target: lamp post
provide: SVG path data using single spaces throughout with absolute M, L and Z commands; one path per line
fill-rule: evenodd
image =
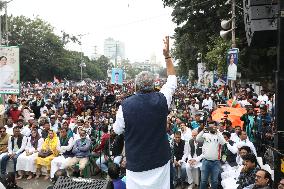
M 231 19 L 229 20 L 222 20 L 221 22 L 221 26 L 223 30 L 220 31 L 220 35 L 223 39 L 224 38 L 228 35 L 227 34 L 231 32 L 231 46 L 232 48 L 236 48 L 236 35 L 235 31 L 236 27 L 236 16 L 235 12 L 236 4 L 236 0 L 229 0 L 228 3 L 231 1 L 231 11 L 232 9 Z
M 80 77 L 82 82 L 83 74 L 83 67 L 86 67 L 86 64 L 83 62 L 81 62 L 79 66 L 80 66 L 81 72 Z
M 221 25 L 221 27 L 225 30 L 220 31 L 220 35 L 222 38 L 226 38 L 227 34 L 231 32 L 231 49 L 236 48 L 236 31 L 235 33 L 236 25 L 236 16 L 235 12 L 236 4 L 236 0 L 229 0 L 228 2 L 232 1 L 231 2 L 231 8 L 232 12 L 231 19 L 229 20 L 222 20 Z M 235 95 L 235 80 L 228 80 L 228 86 L 231 87 L 232 90 L 232 94 Z
M 9 0 L 11 1 L 2 1 L 3 5 L 4 3 L 5 13 L 5 28 L 6 42 L 7 47 L 9 43 L 8 38 L 8 26 L 7 11 L 7 4 L 13 1 L 14 0 Z M 2 45 L 2 29 L 1 24 L 2 26 L 1 20 L 0 18 L 0 45 Z
M 197 55 L 197 59 L 196 59 L 198 62 L 197 70 L 198 80 L 198 84 L 201 88 L 202 86 L 202 78 L 204 73 L 204 69 L 202 57 L 202 53 L 198 53 Z
M 81 82 L 83 77 L 83 73 L 82 70 L 83 72 L 83 67 L 86 67 L 86 65 L 83 61 L 83 57 L 82 46 L 82 40 L 81 40 L 83 36 L 89 35 L 89 33 L 84 33 L 86 34 L 81 34 L 77 35 L 80 37 L 80 50 L 81 48 L 80 57 L 80 64 L 79 64 L 81 72 L 80 76 Z

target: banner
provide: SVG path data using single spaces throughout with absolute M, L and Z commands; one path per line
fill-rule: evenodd
M 238 57 L 239 49 L 237 48 L 233 48 L 229 50 L 227 54 L 227 66 L 228 64 L 227 73 L 227 79 L 230 80 L 236 80 L 237 76 L 237 71 Z
M 20 79 L 19 58 L 19 48 L 17 47 L 7 47 L 1 46 L 0 49 L 0 78 L 1 76 L 0 83 L 0 94 L 19 94 L 20 92 Z
M 197 66 L 198 80 L 198 85 L 199 87 L 204 86 L 204 78 L 203 78 L 205 70 L 206 70 L 206 66 L 205 63 L 198 63 Z
M 112 71 L 111 80 L 111 84 L 114 84 L 123 85 L 123 70 L 119 68 L 113 68 Z
M 198 78 L 201 78 L 203 75 L 206 69 L 206 67 L 205 63 L 199 63 L 197 64 L 198 72 Z

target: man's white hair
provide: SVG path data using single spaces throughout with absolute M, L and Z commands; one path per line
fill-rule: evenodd
M 154 74 L 148 71 L 143 71 L 139 73 L 136 77 L 135 81 L 136 91 L 145 92 L 149 92 L 154 91 L 155 83 L 155 78 Z

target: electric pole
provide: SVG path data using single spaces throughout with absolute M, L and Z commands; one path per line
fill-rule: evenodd
M 231 17 L 232 22 L 231 20 L 232 24 L 231 28 L 232 30 L 232 48 L 236 48 L 236 35 L 235 30 L 236 26 L 235 28 L 236 22 L 236 16 L 235 12 L 236 4 L 236 0 L 231 0 L 232 12 L 232 19 Z
M 278 3 L 279 8 L 278 21 L 278 31 L 277 54 L 277 69 L 275 79 L 276 86 L 275 101 L 275 123 L 277 130 L 274 140 L 275 147 L 282 155 L 278 153 L 273 153 L 275 154 L 274 158 L 275 166 L 275 182 L 277 185 L 282 177 L 283 179 L 284 173 L 284 156 L 283 158 L 284 150 L 284 118 L 283 113 L 280 112 L 283 111 L 284 98 L 283 100 L 284 92 L 284 53 L 283 55 L 284 49 L 284 2 L 283 0 L 279 0 Z M 281 164 L 281 160 L 283 160 L 282 167 Z

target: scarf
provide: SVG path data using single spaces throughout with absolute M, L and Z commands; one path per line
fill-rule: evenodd
M 53 138 L 50 138 L 48 134 L 48 136 L 45 140 L 42 146 L 43 151 L 44 150 L 49 150 L 47 149 L 51 150 L 54 155 L 57 156 L 59 152 L 58 152 L 57 148 L 58 142 L 59 141 L 57 136 L 55 132 L 53 132 L 53 136 L 54 134 Z

